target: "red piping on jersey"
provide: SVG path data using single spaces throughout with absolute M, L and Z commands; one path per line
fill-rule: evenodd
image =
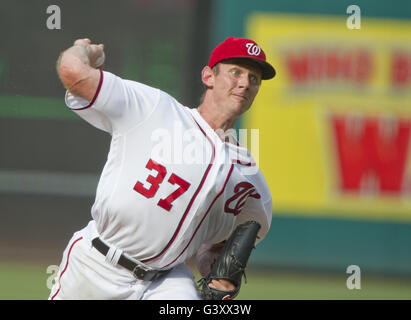
M 74 111 L 83 110 L 84 110 L 92 106 L 96 100 L 100 92 L 103 80 L 103 72 L 104 71 L 100 70 L 100 78 L 98 86 L 95 94 L 93 98 L 90 103 L 86 106 L 78 109 L 73 109 Z
M 234 164 L 231 165 L 231 166 L 228 174 L 222 188 L 211 203 L 200 222 L 196 228 L 192 236 L 187 244 L 182 251 L 173 261 L 166 265 L 161 268 L 165 268 L 172 264 L 183 254 L 190 244 L 199 228 L 217 199 L 219 198 L 224 191 L 228 181 L 230 177 L 234 167 Z
M 51 299 L 52 300 L 54 299 L 59 292 L 61 288 L 61 283 L 60 281 L 62 276 L 65 272 L 67 268 L 69 263 L 69 259 L 70 257 L 71 251 L 74 245 L 79 241 L 83 239 L 83 237 L 81 237 L 74 241 L 69 250 L 67 257 L 67 261 L 64 269 L 61 273 L 59 277 L 59 288 L 56 293 L 55 293 Z
M 187 217 L 188 213 L 190 210 L 194 201 L 198 195 L 200 191 L 203 186 L 206 179 L 214 162 L 215 156 L 215 146 L 213 142 L 207 135 L 205 132 L 194 118 L 193 119 L 197 125 L 205 136 L 210 142 L 212 145 L 213 149 L 213 153 L 211 161 L 209 164 L 200 184 L 195 193 L 191 199 L 189 204 L 186 209 L 180 221 L 178 226 L 171 239 L 163 250 L 157 255 L 151 258 L 143 260 L 140 260 L 144 263 L 152 261 L 159 258 L 160 257 L 168 250 L 176 238 L 183 224 L 186 217 Z
M 237 160 L 232 160 L 233 163 L 235 163 L 246 166 L 254 166 L 257 164 L 252 162 L 246 162 L 241 160 L 235 159 Z

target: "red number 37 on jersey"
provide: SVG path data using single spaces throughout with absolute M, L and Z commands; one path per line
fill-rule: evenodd
M 167 171 L 165 167 L 151 159 L 150 159 L 146 165 L 147 169 L 158 172 L 155 176 L 151 175 L 147 177 L 146 181 L 151 184 L 149 188 L 145 188 L 143 184 L 139 180 L 135 185 L 133 189 L 141 194 L 147 198 L 153 198 L 157 192 L 160 186 L 167 174 Z M 167 197 L 164 199 L 160 199 L 157 204 L 159 206 L 167 211 L 170 211 L 172 207 L 172 202 L 182 195 L 183 193 L 187 191 L 190 186 L 190 183 L 173 173 L 169 176 L 168 182 L 173 185 L 177 184 L 179 187 Z

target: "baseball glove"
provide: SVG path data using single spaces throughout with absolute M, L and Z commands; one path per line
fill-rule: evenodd
M 219 255 L 212 264 L 210 272 L 206 277 L 199 280 L 199 288 L 201 295 L 204 300 L 231 300 L 235 298 L 239 292 L 241 286 L 241 282 L 249 257 L 254 246 L 258 231 L 262 225 L 255 221 L 247 221 L 236 228 L 225 243 Z M 208 285 L 213 279 L 224 279 L 230 281 L 235 287 L 235 289 L 231 291 L 225 291 L 212 288 Z

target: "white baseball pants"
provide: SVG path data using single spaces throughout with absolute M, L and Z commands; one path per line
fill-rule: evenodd
M 110 300 L 119 299 L 124 300 L 128 299 L 137 300 L 198 300 L 200 299 L 192 273 L 189 267 L 185 264 L 179 265 L 169 272 L 157 280 L 153 281 L 136 280 L 130 271 L 118 265 L 113 265 L 107 262 L 104 255 L 95 249 L 91 243 L 90 232 L 87 227 L 75 233 L 69 242 L 63 254 L 62 261 L 48 300 Z

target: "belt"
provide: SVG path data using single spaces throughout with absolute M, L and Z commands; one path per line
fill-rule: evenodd
M 124 255 L 125 254 L 121 254 L 117 263 L 119 265 L 131 271 L 135 278 L 140 280 L 149 281 L 153 281 L 164 275 L 171 270 L 152 270 L 140 265 Z M 101 239 L 97 237 L 92 240 L 92 245 L 101 253 L 105 256 L 109 253 L 110 247 L 105 244 Z

